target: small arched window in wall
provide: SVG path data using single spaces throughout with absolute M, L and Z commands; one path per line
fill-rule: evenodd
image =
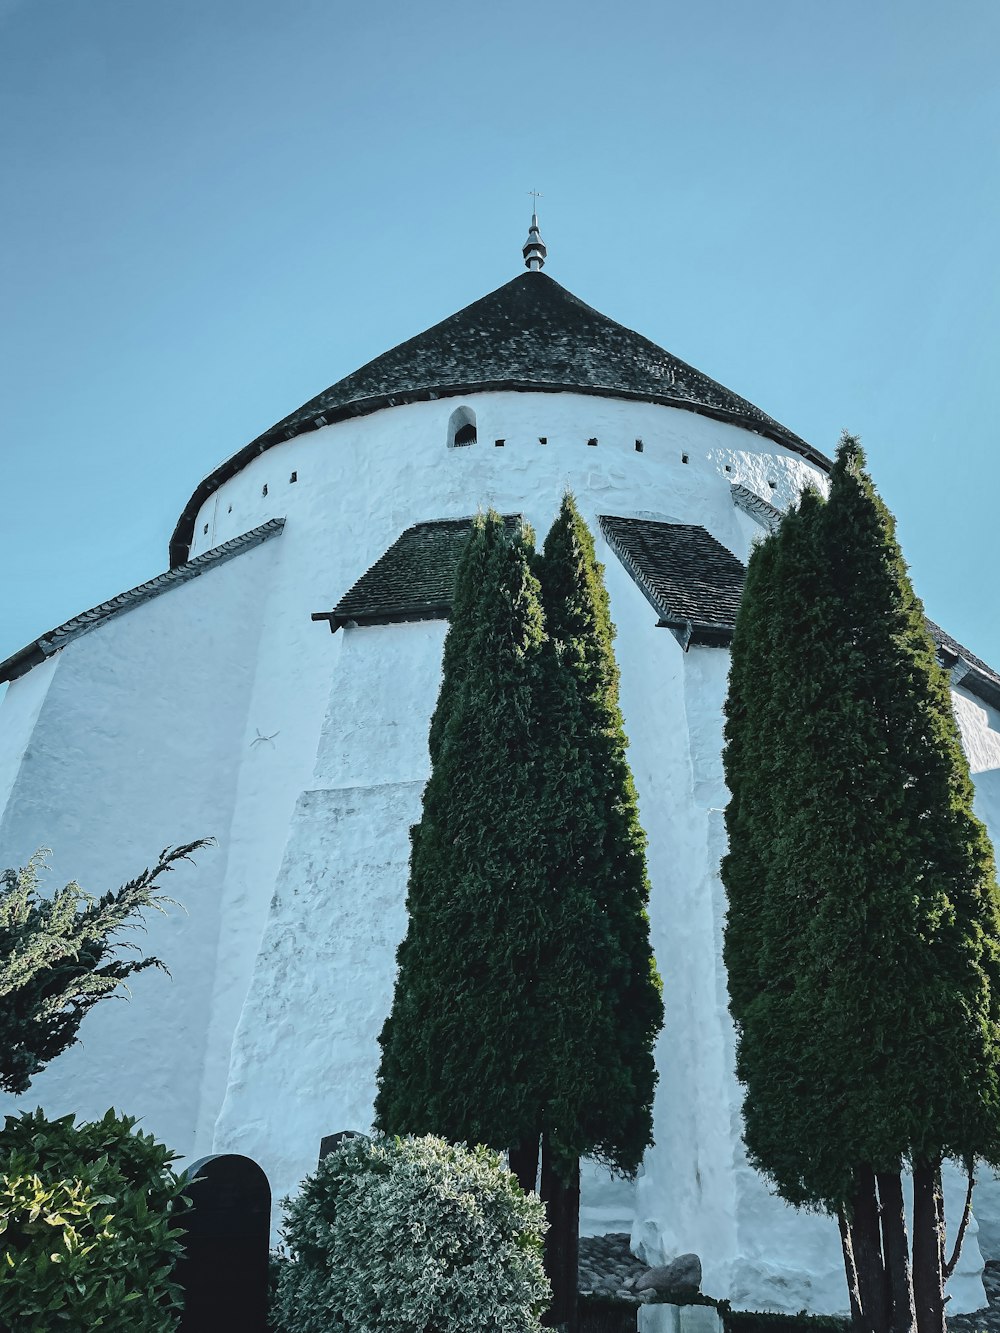
M 477 443 L 477 433 L 475 413 L 468 407 L 463 406 L 456 409 L 449 418 L 448 431 L 448 447 L 463 447 Z

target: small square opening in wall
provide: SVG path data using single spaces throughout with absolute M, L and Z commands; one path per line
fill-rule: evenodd
M 542 436 L 537 438 L 540 445 L 547 445 L 548 441 L 547 437 Z
M 636 438 L 634 444 L 635 442 L 635 450 L 638 454 L 644 452 L 644 444 L 642 439 Z
M 209 524 L 206 522 L 203 527 L 203 535 L 207 535 L 209 528 Z
M 731 465 L 727 464 L 725 466 L 725 472 L 730 473 L 731 473 L 732 470 Z
M 777 484 L 776 480 L 768 479 L 768 483 L 769 488 L 773 490 L 777 488 Z
M 681 460 L 682 464 L 689 464 L 689 455 L 686 453 L 682 453 Z
M 262 496 L 266 497 L 268 493 L 268 485 L 265 483 L 262 488 Z
M 505 439 L 499 438 L 494 440 L 495 447 L 505 447 Z
M 595 436 L 588 439 L 587 443 L 589 447 L 596 447 L 598 444 L 598 440 Z
M 297 475 L 297 471 L 292 471 L 289 478 L 289 483 L 291 484 L 296 483 L 298 479 Z

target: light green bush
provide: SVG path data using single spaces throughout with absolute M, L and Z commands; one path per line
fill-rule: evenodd
M 482 1147 L 469 1149 L 429 1136 L 421 1138 L 348 1139 L 307 1178 L 298 1197 L 282 1201 L 287 1211 L 283 1234 L 292 1258 L 279 1267 L 277 1296 L 272 1316 L 277 1333 L 536 1333 L 550 1293 L 542 1265 L 544 1210 L 537 1197 L 524 1194 L 498 1154 Z
M 104 1333 L 171 1333 L 178 1325 L 181 1292 L 170 1276 L 179 1250 L 179 1230 L 173 1225 L 183 1186 L 170 1167 L 175 1155 L 148 1135 L 134 1131 L 135 1119 L 110 1111 L 99 1121 L 76 1126 L 73 1115 L 49 1122 L 41 1111 L 8 1117 L 0 1136 L 0 1328 L 26 1333 L 51 1333 L 55 1330 L 100 1330 Z

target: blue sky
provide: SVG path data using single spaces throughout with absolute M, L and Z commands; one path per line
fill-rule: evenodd
M 172 525 L 198 479 L 262 430 L 355 367 L 515 276 L 535 185 L 552 276 L 590 303 L 724 382 L 829 454 L 843 426 L 860 433 L 929 614 L 981 656 L 1000 668 L 995 576 L 1000 548 L 996 512 L 1000 195 L 1000 6 L 993 1 L 741 0 L 498 3 L 350 4 L 304 0 L 0 0 L 0 153 L 5 202 L 0 250 L 2 442 L 6 504 L 0 531 L 0 659 L 71 615 L 162 570 Z

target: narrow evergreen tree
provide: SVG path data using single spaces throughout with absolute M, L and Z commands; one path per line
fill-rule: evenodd
M 832 473 L 829 502 L 809 493 L 752 556 L 734 642 L 725 760 L 732 800 L 726 814 L 731 846 L 722 868 L 730 903 L 725 948 L 750 1158 L 789 1202 L 821 1207 L 839 1216 L 854 1317 L 868 1329 L 942 1333 L 944 1262 L 939 1168 L 943 1158 L 996 1160 L 1000 1149 L 1000 906 L 990 842 L 972 811 L 972 787 L 951 708 L 947 677 L 939 666 L 896 541 L 893 520 L 872 487 L 857 440 L 845 435 Z M 902 1209 L 901 1170 L 908 1167 L 915 1178 L 912 1261 Z
M 492 513 L 477 521 L 460 563 L 439 699 L 430 730 L 432 771 L 424 793 L 421 820 L 412 830 L 407 933 L 398 951 L 398 973 L 392 1008 L 381 1035 L 382 1054 L 375 1111 L 378 1127 L 389 1133 L 435 1133 L 450 1139 L 504 1148 L 538 1134 L 543 1123 L 552 1056 L 539 1015 L 539 979 L 548 938 L 541 828 L 536 793 L 538 778 L 538 714 L 544 638 L 538 584 L 530 569 L 531 550 L 527 533 L 507 534 L 500 516 Z
M 653 1047 L 663 1016 L 660 984 L 650 947 L 644 835 L 639 823 L 636 793 L 626 757 L 627 742 L 618 699 L 619 674 L 613 651 L 614 626 L 593 539 L 571 496 L 567 495 L 536 563 L 548 635 L 541 806 L 546 837 L 545 864 L 550 899 L 558 908 L 556 944 L 542 980 L 566 1078 L 560 1081 L 561 1098 L 549 1100 L 550 1122 L 543 1137 L 543 1190 L 550 1205 L 549 1273 L 554 1285 L 556 1316 L 572 1322 L 574 1316 L 579 1212 L 579 1155 L 593 1156 L 631 1178 L 652 1140 L 651 1108 L 656 1080 Z
M 401 946 L 393 1008 L 384 1028 L 375 1121 L 387 1133 L 426 1133 L 508 1149 L 523 1184 L 533 1188 L 542 1141 L 542 1189 L 553 1229 L 546 1264 L 555 1289 L 553 1321 L 575 1323 L 579 1157 L 591 1154 L 632 1175 L 651 1137 L 651 1103 L 655 1077 L 652 1048 L 663 1012 L 648 939 L 644 843 L 627 766 L 606 598 L 590 535 L 568 499 L 539 561 L 553 636 L 547 639 L 526 535 L 509 535 L 495 513 L 477 523 L 460 564 L 439 700 L 429 732 L 432 764 L 420 822 L 413 830 L 407 934 Z

